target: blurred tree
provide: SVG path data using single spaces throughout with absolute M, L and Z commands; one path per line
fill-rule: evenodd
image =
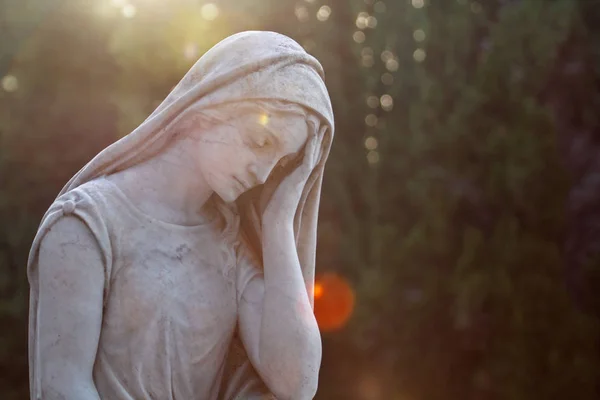
M 3 399 L 28 399 L 27 341 L 28 289 L 25 267 L 28 251 L 40 218 L 62 186 L 92 156 L 115 138 L 115 109 L 108 100 L 115 68 L 111 58 L 107 57 L 106 32 L 84 2 L 56 2 L 51 10 L 44 1 L 27 1 L 27 12 L 17 18 L 4 21 L 13 25 L 33 22 L 28 35 L 13 38 L 14 43 L 5 43 L 17 49 L 3 73 L 0 95 L 0 235 L 0 321 L 4 328 L 0 336 L 0 392 Z M 40 15 L 44 17 L 30 21 L 26 18 Z M 8 7 L 11 2 L 1 5 Z
M 597 295 L 600 283 L 600 248 L 598 244 L 600 237 L 600 224 L 598 210 L 600 199 L 599 161 L 600 147 L 600 122 L 597 111 L 600 106 L 600 53 L 596 44 L 600 38 L 600 2 L 580 1 L 581 14 L 574 24 L 569 37 L 562 45 L 552 72 L 552 78 L 540 97 L 554 112 L 554 119 L 558 128 L 558 137 L 564 162 L 569 172 L 572 183 L 566 208 L 568 225 L 566 230 L 565 256 L 567 267 L 567 276 L 574 296 L 585 310 L 600 318 L 600 302 Z
M 598 332 L 596 324 L 572 307 L 564 287 L 561 252 L 565 224 L 564 201 L 570 184 L 557 147 L 555 119 L 546 106 L 545 94 L 562 49 L 577 28 L 581 10 L 575 1 L 484 2 L 467 1 L 445 2 L 424 1 L 394 2 L 358 1 L 328 1 L 329 12 L 323 13 L 320 1 L 299 2 L 289 9 L 300 22 L 297 27 L 281 22 L 274 27 L 295 37 L 324 63 L 331 92 L 338 124 L 337 135 L 326 178 L 321 220 L 320 247 L 339 251 L 319 254 L 319 265 L 353 279 L 357 295 L 357 308 L 351 324 L 338 334 L 326 334 L 322 374 L 328 384 L 320 387 L 319 398 L 341 398 L 516 399 L 573 397 L 595 399 L 600 360 L 595 349 Z M 593 113 L 590 103 L 583 107 Z

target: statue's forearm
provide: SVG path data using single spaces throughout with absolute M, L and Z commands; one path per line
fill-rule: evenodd
M 273 373 L 284 387 L 284 391 L 294 399 L 313 398 L 316 388 L 321 357 L 321 343 L 320 336 L 303 277 L 297 253 L 291 224 L 273 224 L 263 227 L 264 291 L 259 352 L 259 358 L 269 371 Z

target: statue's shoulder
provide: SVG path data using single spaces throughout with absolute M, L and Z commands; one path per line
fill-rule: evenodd
M 73 189 L 59 197 L 56 201 L 64 208 L 66 203 L 68 209 L 74 208 L 82 212 L 93 214 L 96 218 L 100 218 L 106 220 L 110 219 L 113 213 L 121 209 L 119 202 L 119 197 L 115 192 L 114 184 L 111 184 L 105 177 L 101 177 L 87 182 Z
M 42 224 L 42 228 L 46 225 L 54 225 L 60 221 L 66 219 L 74 220 L 71 216 L 83 222 L 101 244 L 101 247 L 108 247 L 112 234 L 114 222 L 120 216 L 114 215 L 114 210 L 118 210 L 119 208 L 114 195 L 111 195 L 111 187 L 102 179 L 97 179 L 83 184 L 63 194 L 54 201 L 47 213 Z
M 112 219 L 107 210 L 107 203 L 109 199 L 97 182 L 88 182 L 61 195 L 54 201 L 44 216 L 32 245 L 28 262 L 28 273 L 30 277 L 36 276 L 41 247 L 48 249 L 65 248 L 65 245 L 77 245 L 74 247 L 86 248 L 90 254 L 96 252 L 99 248 L 106 270 L 109 271 L 112 261 L 112 253 L 114 238 Z

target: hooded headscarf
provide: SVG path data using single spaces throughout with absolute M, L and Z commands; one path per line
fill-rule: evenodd
M 103 150 L 70 179 L 58 197 L 89 181 L 127 169 L 154 156 L 172 142 L 174 133 L 172 125 L 191 105 L 196 110 L 207 109 L 233 102 L 276 101 L 293 103 L 304 107 L 318 123 L 315 127 L 321 144 L 321 151 L 313 170 L 305 185 L 294 219 L 294 229 L 298 255 L 311 302 L 313 297 L 318 209 L 324 166 L 332 141 L 334 129 L 333 111 L 325 84 L 322 66 L 298 44 L 286 36 L 272 32 L 250 31 L 233 35 L 218 43 L 201 57 L 150 116 L 132 132 Z M 37 338 L 39 287 L 37 261 L 40 243 L 50 228 L 65 212 L 65 205 L 54 203 L 44 215 L 31 249 L 28 262 L 28 277 L 30 285 L 30 316 L 29 339 L 30 382 L 32 399 L 38 399 L 40 395 L 39 347 Z M 245 197 L 239 209 L 242 226 L 249 249 L 260 254 L 261 244 L 259 198 Z M 235 367 L 233 382 L 223 392 L 225 398 L 239 398 L 251 385 L 249 361 L 238 362 Z

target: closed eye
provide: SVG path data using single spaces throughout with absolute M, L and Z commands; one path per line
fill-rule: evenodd
M 255 141 L 255 142 L 257 146 L 261 148 L 270 146 L 272 143 L 271 139 L 265 134 L 264 134 Z
M 262 131 L 258 132 L 255 132 L 253 136 L 252 140 L 250 144 L 253 148 L 267 148 L 275 144 L 276 142 L 275 138 L 271 132 L 267 131 Z

